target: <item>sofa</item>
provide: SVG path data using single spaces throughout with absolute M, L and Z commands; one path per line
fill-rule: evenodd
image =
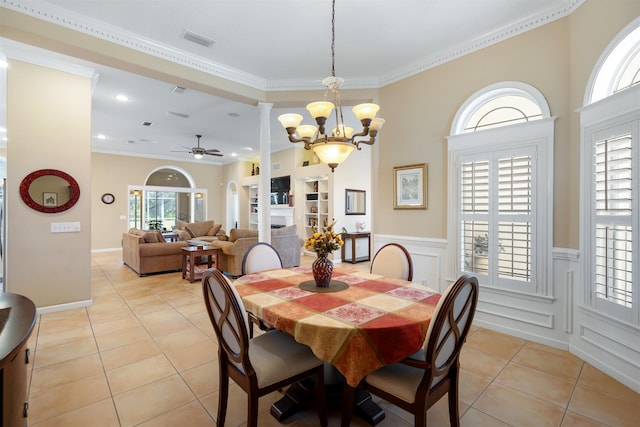
M 160 231 L 145 231 L 137 229 L 131 229 L 123 233 L 122 244 L 122 250 L 123 262 L 140 276 L 151 273 L 181 270 L 182 266 L 182 247 L 188 246 L 187 241 L 166 242 Z
M 218 257 L 218 269 L 225 272 L 234 277 L 242 276 L 242 260 L 249 247 L 258 241 L 258 231 L 246 229 L 231 229 L 229 236 L 216 236 L 215 240 L 202 240 L 195 238 L 190 238 L 186 241 L 166 242 L 160 231 L 147 231 L 136 229 L 131 229 L 123 233 L 122 244 L 123 262 L 140 276 L 155 273 L 182 270 L 182 248 L 191 244 L 199 244 L 208 245 L 221 250 Z M 284 267 L 300 266 L 301 252 L 303 241 L 297 234 L 296 226 L 288 226 L 271 230 L 271 243 L 281 256 Z
M 242 275 L 242 262 L 245 254 L 251 245 L 258 242 L 258 230 L 236 229 L 230 229 L 228 240 L 219 240 L 210 243 L 210 246 L 221 249 L 221 252 L 218 257 L 218 269 L 234 277 L 238 277 Z M 271 230 L 271 244 L 278 252 L 285 268 L 289 267 L 300 266 L 301 250 L 304 241 L 297 234 L 297 229 L 295 225 L 291 226 L 276 228 Z
M 176 222 L 176 226 L 173 231 L 180 239 L 186 241 L 191 240 L 195 240 L 208 242 L 227 239 L 225 230 L 221 228 L 221 224 L 215 224 L 213 220 L 210 220 L 199 222 L 190 223 L 178 220 Z

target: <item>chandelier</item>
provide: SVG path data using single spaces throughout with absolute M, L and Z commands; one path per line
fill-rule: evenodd
M 327 164 L 333 171 L 340 163 L 344 162 L 354 149 L 361 150 L 360 144 L 374 145 L 377 134 L 384 124 L 384 119 L 375 117 L 380 107 L 372 103 L 366 103 L 357 105 L 351 109 L 363 126 L 361 132 L 355 133 L 353 128 L 345 126 L 340 97 L 340 88 L 345 79 L 335 76 L 335 0 L 332 0 L 332 36 L 331 49 L 332 71 L 331 76 L 321 80 L 326 88 L 324 92 L 324 101 L 320 101 L 309 103 L 306 108 L 315 120 L 317 125 L 301 125 L 303 118 L 300 114 L 291 113 L 279 115 L 278 119 L 287 132 L 289 141 L 293 143 L 304 142 L 304 149 L 312 149 L 321 161 Z M 329 135 L 326 128 L 327 120 L 335 110 L 335 116 L 336 126 Z M 333 102 L 326 101 L 330 92 L 333 96 Z

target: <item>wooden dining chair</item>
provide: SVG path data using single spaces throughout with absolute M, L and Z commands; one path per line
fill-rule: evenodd
M 310 376 L 315 376 L 315 391 L 320 423 L 323 427 L 327 425 L 327 419 L 324 382 L 324 362 L 314 356 L 310 348 L 296 342 L 291 335 L 275 330 L 267 332 L 249 340 L 248 329 L 248 315 L 235 288 L 222 273 L 215 269 L 204 271 L 202 281 L 204 299 L 208 314 L 218 340 L 219 384 L 219 400 L 217 416 L 217 426 L 224 427 L 228 400 L 229 378 L 233 379 L 248 395 L 247 426 L 257 427 L 258 398 Z
M 411 281 L 413 276 L 413 266 L 411 256 L 403 245 L 396 243 L 388 243 L 381 247 L 375 254 L 370 267 L 370 272 L 384 276 L 398 278 Z
M 427 427 L 427 410 L 447 393 L 448 395 L 450 426 L 459 426 L 458 392 L 459 380 L 459 357 L 461 348 L 468 334 L 477 306 L 479 287 L 476 276 L 463 275 L 445 291 L 438 304 L 428 328 L 423 348 L 413 355 L 395 364 L 384 366 L 365 377 L 362 384 L 366 390 L 407 411 L 414 415 L 414 427 Z M 345 404 L 352 405 L 354 388 L 345 387 Z M 350 411 L 343 411 L 343 426 L 348 426 L 350 421 Z
M 242 265 L 242 275 L 257 273 L 261 271 L 280 268 L 283 267 L 282 259 L 276 249 L 268 243 L 264 242 L 257 242 L 249 247 L 243 258 Z M 250 318 L 249 329 L 249 335 L 252 339 L 254 335 L 254 324 L 258 326 L 260 330 L 267 331 L 274 328 L 263 321 L 265 320 L 259 318 L 252 313 L 249 313 Z
M 268 243 L 264 242 L 258 242 L 249 247 L 243 258 L 242 265 L 242 275 L 250 274 L 272 269 L 281 268 L 283 267 L 282 259 L 276 249 Z

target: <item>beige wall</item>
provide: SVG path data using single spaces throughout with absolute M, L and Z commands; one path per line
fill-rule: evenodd
M 224 189 L 222 166 L 192 162 L 185 162 L 97 153 L 93 153 L 91 157 L 92 185 L 92 195 L 91 199 L 92 213 L 92 239 L 91 246 L 93 250 L 120 248 L 122 233 L 128 229 L 127 219 L 120 219 L 121 214 L 127 217 L 128 185 L 144 185 L 148 175 L 156 169 L 164 167 L 174 167 L 185 171 L 192 177 L 197 188 L 207 189 L 208 194 L 207 203 L 208 219 L 212 219 L 217 223 L 224 224 L 225 214 L 223 199 Z M 107 192 L 114 194 L 115 200 L 114 204 L 107 205 L 101 202 L 100 196 Z
M 558 117 L 555 128 L 554 203 L 554 246 L 578 249 L 579 145 L 580 132 L 576 109 L 580 107 L 589 74 L 601 52 L 615 35 L 640 13 L 640 2 L 589 0 L 570 17 L 552 23 L 476 52 L 381 89 L 381 114 L 386 120 L 379 146 L 379 187 L 373 200 L 376 216 L 374 223 L 375 232 L 383 234 L 438 238 L 447 238 L 447 137 L 456 112 L 465 100 L 478 90 L 499 81 L 518 81 L 530 84 L 542 92 L 550 106 L 551 114 Z M 393 187 L 393 166 L 428 162 L 428 211 L 397 211 L 392 209 Z
M 6 277 L 7 291 L 24 295 L 33 300 L 37 307 L 62 305 L 90 300 L 91 184 L 90 155 L 91 79 L 10 59 L 7 80 L 8 133 L 7 160 L 7 235 L 6 248 L 7 266 Z M 58 169 L 74 177 L 80 188 L 80 197 L 76 205 L 65 212 L 53 214 L 40 213 L 28 207 L 19 197 L 19 184 L 25 176 L 38 169 Z M 50 233 L 53 222 L 80 222 L 81 231 L 72 233 Z

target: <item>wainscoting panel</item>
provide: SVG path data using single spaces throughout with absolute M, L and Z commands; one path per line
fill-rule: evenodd
M 405 236 L 375 235 L 373 238 L 373 243 L 372 258 L 379 248 L 388 243 L 398 243 L 404 246 L 411 255 L 413 264 L 413 282 L 420 283 L 439 292 L 443 292 L 448 285 L 446 278 L 444 274 L 446 262 L 447 241 L 442 239 L 433 239 L 409 237 Z

